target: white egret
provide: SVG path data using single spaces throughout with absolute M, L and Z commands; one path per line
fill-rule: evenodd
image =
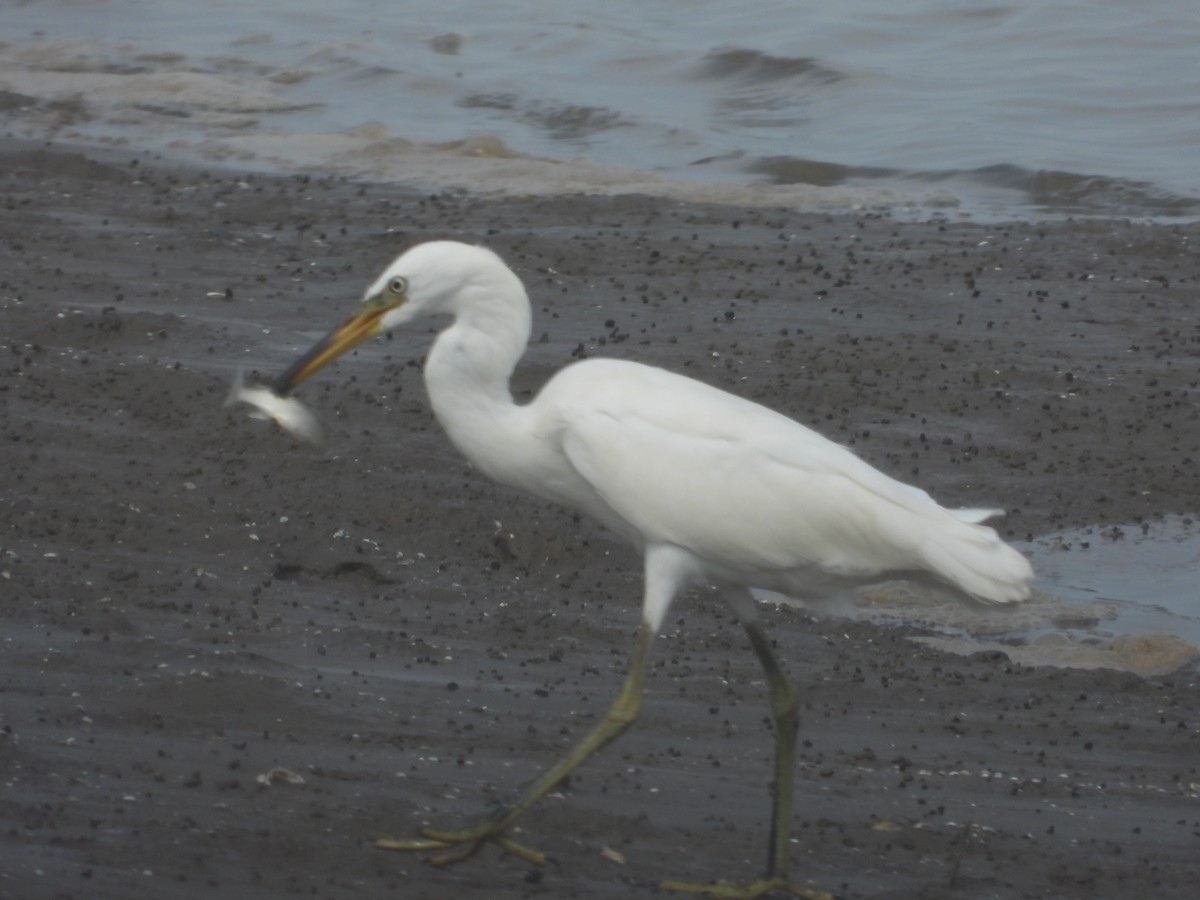
M 774 723 L 775 761 L 771 834 L 765 876 L 742 887 L 664 883 L 669 889 L 747 898 L 774 890 L 824 897 L 787 881 L 798 701 L 759 623 L 751 587 L 810 597 L 895 576 L 938 581 L 984 603 L 1011 603 L 1027 598 L 1033 573 L 1027 560 L 981 523 L 998 510 L 946 510 L 922 491 L 894 480 L 810 429 L 770 409 L 678 374 L 628 361 L 588 359 L 562 369 L 527 406 L 514 403 L 508 381 L 530 338 L 531 308 L 522 282 L 491 250 L 454 242 L 431 242 L 415 246 L 396 259 L 368 289 L 360 311 L 301 356 L 275 383 L 283 396 L 328 363 L 366 339 L 426 316 L 451 317 L 429 350 L 424 375 L 434 413 L 457 448 L 478 468 L 496 480 L 591 515 L 635 545 L 644 555 L 644 587 L 641 623 L 625 683 L 602 721 L 510 807 L 476 827 L 460 831 L 425 831 L 420 839 L 377 842 L 386 849 L 442 852 L 432 860 L 441 865 L 464 860 L 489 841 L 535 864 L 545 857 L 506 836 L 508 827 L 584 761 L 627 729 L 639 712 L 647 659 L 671 602 L 687 586 L 703 582 L 718 587 L 742 624 L 765 671 Z

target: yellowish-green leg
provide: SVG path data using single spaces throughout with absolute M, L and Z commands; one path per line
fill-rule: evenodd
M 622 734 L 637 717 L 640 707 L 647 662 L 654 636 L 653 630 L 645 624 L 639 630 L 628 674 L 618 696 L 600 723 L 557 764 L 537 781 L 519 800 L 492 819 L 478 826 L 461 831 L 448 832 L 426 829 L 422 831 L 423 838 L 406 840 L 379 839 L 376 843 L 377 848 L 401 851 L 450 851 L 431 857 L 430 862 L 440 867 L 472 857 L 485 843 L 494 843 L 506 851 L 536 865 L 545 864 L 545 856 L 514 841 L 505 834 L 506 829 L 532 806 L 596 752 Z
M 742 619 L 753 648 L 766 674 L 774 726 L 775 750 L 775 768 L 772 786 L 772 820 L 765 877 L 745 885 L 734 885 L 724 882 L 701 884 L 667 881 L 660 885 L 665 890 L 698 894 L 721 900 L 749 900 L 774 892 L 785 893 L 811 900 L 833 900 L 830 894 L 801 887 L 788 880 L 790 832 L 794 789 L 795 747 L 799 721 L 798 695 L 777 662 L 766 635 L 754 617 L 746 614 Z

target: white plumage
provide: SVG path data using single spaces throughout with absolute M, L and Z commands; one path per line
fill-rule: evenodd
M 638 710 L 645 656 L 673 598 L 690 583 L 707 582 L 721 588 L 747 630 L 768 675 L 776 720 L 777 761 L 774 827 L 766 884 L 779 888 L 784 882 L 790 797 L 795 713 L 795 692 L 784 682 L 758 624 L 749 588 L 762 588 L 809 598 L 897 575 L 940 581 L 982 602 L 1011 603 L 1029 597 L 1031 565 L 981 522 L 998 511 L 986 509 L 945 510 L 924 492 L 881 473 L 841 446 L 781 414 L 698 381 L 639 363 L 600 359 L 578 362 L 560 371 L 527 406 L 513 403 L 508 380 L 530 339 L 529 301 L 520 281 L 492 251 L 452 241 L 417 245 L 394 261 L 368 290 L 362 311 L 304 355 L 278 381 L 282 395 L 341 353 L 375 334 L 426 316 L 452 316 L 429 353 L 424 375 L 435 414 L 458 449 L 480 470 L 499 481 L 589 514 L 636 545 L 646 556 L 642 633 L 625 688 L 604 722 L 497 822 L 463 832 L 387 844 L 397 849 L 460 848 L 439 861 L 455 861 L 491 839 L 514 852 L 530 853 L 503 835 L 504 828 L 581 761 L 625 729 Z

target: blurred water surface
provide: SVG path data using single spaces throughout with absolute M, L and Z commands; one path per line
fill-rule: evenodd
M 32 0 L 0 10 L 0 120 L 9 132 L 99 139 L 284 165 L 325 166 L 385 177 L 438 181 L 437 155 L 405 159 L 404 143 L 493 158 L 545 157 L 562 164 L 533 178 L 548 190 L 622 189 L 622 170 L 630 190 L 654 190 L 646 175 L 703 185 L 814 185 L 843 187 L 869 205 L 912 196 L 920 210 L 989 219 L 1091 214 L 1173 219 L 1200 215 L 1200 7 L 1192 0 L 1024 0 L 1002 3 L 923 0 L 816 2 L 681 0 L 586 2 L 576 0 L 264 2 L 260 0 Z M 455 182 L 459 167 L 440 176 Z

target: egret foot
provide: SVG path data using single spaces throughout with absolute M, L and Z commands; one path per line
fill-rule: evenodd
M 450 865 L 472 857 L 487 843 L 493 843 L 506 852 L 516 856 L 533 865 L 542 866 L 546 864 L 546 856 L 513 840 L 503 833 L 503 829 L 491 823 L 461 832 L 444 832 L 428 829 L 421 830 L 423 837 L 409 840 L 379 839 L 375 842 L 376 848 L 385 850 L 419 852 L 447 850 L 452 852 L 431 856 L 428 862 L 439 867 Z
M 833 896 L 827 892 L 808 889 L 795 884 L 780 876 L 774 876 L 757 880 L 746 885 L 735 885 L 722 881 L 709 884 L 690 883 L 669 881 L 661 882 L 659 886 L 664 890 L 683 893 L 697 894 L 720 900 L 752 900 L 775 892 L 784 893 L 810 900 L 834 900 Z

